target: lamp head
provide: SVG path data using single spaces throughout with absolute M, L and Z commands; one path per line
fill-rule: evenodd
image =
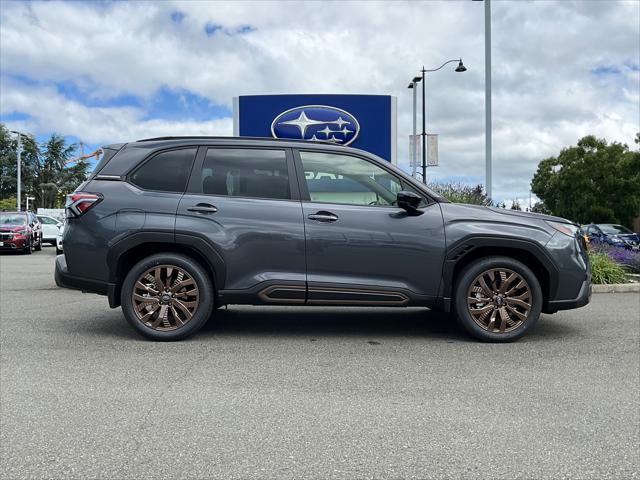
M 463 64 L 462 60 L 460 58 L 458 66 L 456 67 L 455 72 L 465 72 L 467 69 Z

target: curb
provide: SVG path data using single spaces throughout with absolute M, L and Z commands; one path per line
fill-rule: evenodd
M 592 284 L 592 293 L 625 293 L 640 292 L 640 283 L 628 283 L 624 284 Z

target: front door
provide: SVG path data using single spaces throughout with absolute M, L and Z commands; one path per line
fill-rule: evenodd
M 247 303 L 256 298 L 268 303 L 305 303 L 305 285 L 304 228 L 297 184 L 290 151 L 286 149 L 222 147 L 201 147 L 198 155 L 187 191 L 180 201 L 176 223 L 176 237 L 202 237 L 222 261 L 216 268 L 217 288 L 223 302 L 234 303 Z
M 362 157 L 324 152 L 299 151 L 298 169 L 304 172 L 301 191 L 306 237 L 307 257 L 308 303 L 362 304 L 401 305 L 427 303 L 437 295 L 440 282 L 445 244 L 442 215 L 438 204 L 425 200 L 421 207 L 422 215 L 411 215 L 394 205 L 398 190 L 414 190 L 393 173 Z

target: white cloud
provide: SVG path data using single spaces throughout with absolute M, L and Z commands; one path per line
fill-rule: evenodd
M 405 85 L 423 64 L 430 69 L 451 58 L 462 57 L 470 70 L 460 75 L 447 67 L 427 77 L 427 121 L 430 132 L 440 133 L 441 166 L 429 172 L 432 179 L 464 174 L 482 181 L 484 173 L 484 109 L 483 2 L 272 2 L 180 2 L 147 3 L 4 3 L 0 13 L 0 65 L 4 74 L 28 76 L 40 83 L 31 87 L 4 78 L 2 82 L 2 112 L 20 111 L 31 115 L 30 128 L 39 132 L 56 131 L 98 141 L 120 141 L 147 135 L 187 133 L 231 133 L 230 119 L 207 122 L 146 120 L 144 108 L 88 107 L 63 97 L 46 82 L 74 82 L 91 98 L 108 98 L 128 94 L 152 99 L 161 87 L 189 91 L 229 108 L 233 95 L 265 93 L 372 93 L 397 95 L 399 110 L 399 159 L 406 159 L 411 120 L 411 96 Z M 640 73 L 625 66 L 640 63 L 640 4 L 636 2 L 493 2 L 494 197 L 503 199 L 528 197 L 529 182 L 539 160 L 553 154 L 588 133 L 630 143 L 640 127 Z M 256 29 L 248 34 L 228 35 L 222 30 L 209 37 L 203 32 L 206 24 L 223 26 L 229 33 L 248 25 Z M 595 75 L 590 71 L 603 65 L 618 68 L 621 74 Z M 173 11 L 185 12 L 180 24 L 170 20 Z

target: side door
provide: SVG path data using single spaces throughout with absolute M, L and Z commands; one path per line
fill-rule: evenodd
M 410 190 L 419 194 L 394 173 L 363 157 L 325 152 L 296 150 L 296 164 L 299 175 L 306 235 L 308 295 L 308 303 L 327 304 L 379 304 L 384 305 L 429 304 L 437 295 L 441 277 L 445 245 L 443 219 L 439 205 L 423 196 L 420 215 L 411 215 L 394 205 L 398 190 Z
M 263 148 L 220 146 L 207 146 L 200 148 L 187 191 L 180 201 L 176 223 L 176 239 L 179 243 L 193 241 L 215 252 L 216 287 L 223 302 L 234 303 L 304 303 L 306 294 L 305 245 L 302 211 L 291 151 L 284 148 Z

